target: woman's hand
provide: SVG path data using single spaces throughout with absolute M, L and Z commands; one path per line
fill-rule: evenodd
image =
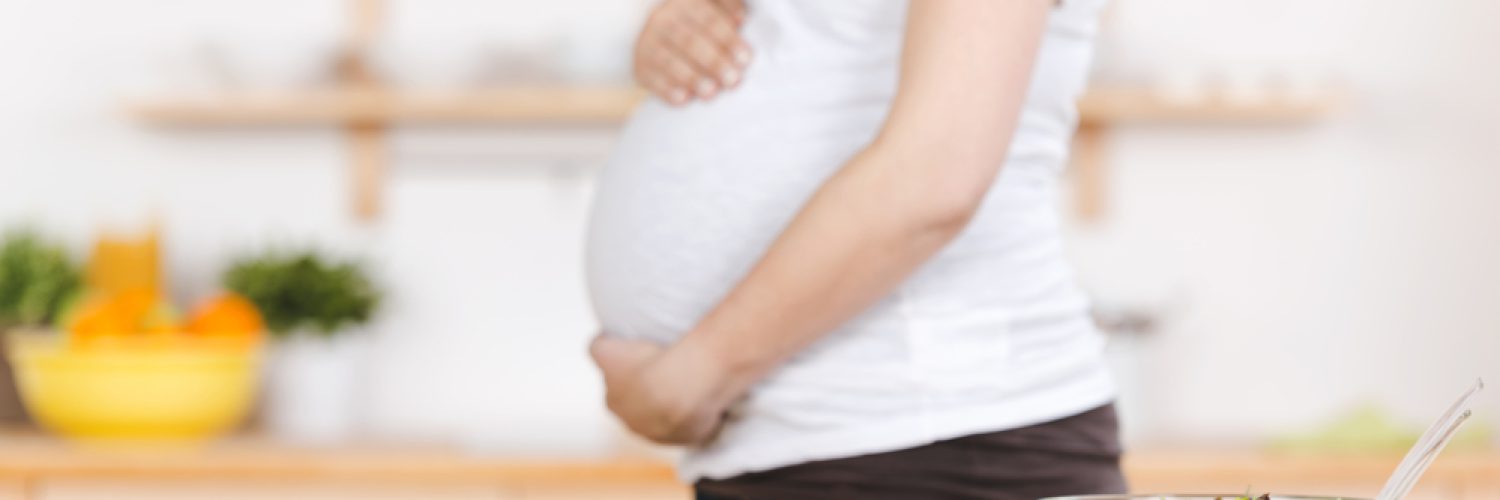
M 721 364 L 702 355 L 685 352 L 677 346 L 669 348 L 651 342 L 616 338 L 600 335 L 590 344 L 590 354 L 602 373 L 606 386 L 608 407 L 632 431 L 654 442 L 662 444 L 687 445 L 701 444 L 711 440 L 722 423 L 727 400 L 719 396 L 724 378 Z
M 650 14 L 636 42 L 633 69 L 637 82 L 663 100 L 673 105 L 683 105 L 695 99 L 707 100 L 738 84 L 751 57 L 749 46 L 740 38 L 739 29 L 745 18 L 744 0 L 663 0 Z

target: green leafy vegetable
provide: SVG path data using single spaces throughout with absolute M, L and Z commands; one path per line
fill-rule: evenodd
M 224 274 L 223 283 L 226 288 L 247 298 L 259 308 L 270 331 L 275 335 L 283 336 L 295 330 L 304 329 L 330 336 L 347 327 L 366 323 L 380 303 L 380 295 L 371 281 L 358 265 L 348 262 L 334 262 L 312 251 L 286 253 L 273 251 L 239 260 Z
M 56 317 L 67 299 L 81 288 L 81 272 L 61 246 L 43 240 L 41 236 L 31 230 L 17 230 L 6 234 L 0 247 L 0 325 L 40 326 L 48 323 Z

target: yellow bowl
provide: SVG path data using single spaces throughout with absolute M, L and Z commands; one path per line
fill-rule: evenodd
M 8 336 L 8 352 L 22 401 L 37 423 L 65 437 L 101 442 L 193 442 L 215 437 L 238 426 L 250 410 L 257 388 L 259 347 L 242 342 L 232 343 L 183 338 L 130 340 L 85 346 L 69 345 L 61 335 L 19 331 Z

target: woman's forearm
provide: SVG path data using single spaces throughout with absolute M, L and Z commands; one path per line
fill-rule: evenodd
M 960 233 L 977 206 L 977 202 L 943 193 L 938 185 L 911 178 L 908 163 L 922 161 L 904 152 L 876 147 L 865 152 L 825 183 L 743 280 L 675 348 L 681 355 L 714 359 L 723 371 L 722 386 L 713 391 L 731 400 L 781 362 L 885 296 L 918 267 Z

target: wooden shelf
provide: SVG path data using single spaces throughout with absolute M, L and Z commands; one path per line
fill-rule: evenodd
M 618 123 L 628 117 L 645 93 L 630 87 L 518 87 L 466 92 L 430 93 L 355 88 L 278 94 L 230 94 L 192 98 L 166 98 L 135 101 L 128 106 L 133 115 L 143 121 L 159 125 L 216 126 L 345 125 L 353 123 L 481 124 Z M 1085 125 L 1096 126 L 1129 123 L 1230 124 L 1288 124 L 1316 120 L 1334 110 L 1340 101 L 1333 94 L 1303 99 L 1270 99 L 1254 102 L 1238 102 L 1212 94 L 1201 100 L 1178 102 L 1146 89 L 1101 87 L 1092 90 L 1079 101 L 1080 119 Z
M 143 122 L 161 126 L 339 126 L 349 130 L 356 212 L 362 219 L 372 219 L 378 212 L 388 154 L 384 145 L 386 127 L 397 124 L 470 125 L 614 125 L 628 118 L 645 94 L 639 89 L 621 86 L 579 87 L 555 86 L 521 87 L 445 93 L 398 91 L 353 76 L 345 87 L 320 91 L 279 93 L 237 93 L 189 98 L 146 99 L 129 103 L 130 114 Z M 1291 125 L 1314 122 L 1336 110 L 1344 100 L 1334 92 L 1298 98 L 1272 96 L 1250 102 L 1228 98 L 1225 93 L 1208 92 L 1203 99 L 1187 101 L 1171 99 L 1151 89 L 1103 86 L 1092 89 L 1079 102 L 1080 126 L 1074 145 L 1075 211 L 1085 221 L 1098 219 L 1105 213 L 1107 128 L 1132 124 L 1206 125 Z
M 1344 100 L 1341 94 L 1331 91 L 1298 97 L 1269 95 L 1262 99 L 1237 100 L 1222 92 L 1208 92 L 1202 98 L 1188 99 L 1173 99 L 1160 92 L 1147 89 L 1123 87 L 1095 87 L 1078 102 L 1081 125 L 1086 126 L 1101 126 L 1140 123 L 1180 124 L 1191 125 L 1231 125 L 1292 124 L 1312 122 L 1327 116 L 1338 108 Z
M 193 98 L 142 100 L 131 103 L 128 107 L 134 116 L 148 123 L 179 126 L 255 126 L 381 124 L 405 123 L 474 124 L 617 123 L 624 120 L 643 96 L 642 91 L 625 87 L 530 87 L 456 93 L 400 92 L 382 89 L 349 89 L 277 94 L 231 94 Z
M 1108 208 L 1108 143 L 1110 129 L 1122 125 L 1226 126 L 1283 126 L 1313 123 L 1335 112 L 1346 101 L 1341 93 L 1333 90 L 1301 96 L 1271 94 L 1257 99 L 1236 99 L 1224 91 L 1210 91 L 1195 99 L 1177 99 L 1155 89 L 1112 86 L 1096 86 L 1078 101 L 1079 127 L 1074 138 L 1072 164 L 1069 170 L 1073 178 L 1073 213 L 1085 223 L 1102 219 Z

